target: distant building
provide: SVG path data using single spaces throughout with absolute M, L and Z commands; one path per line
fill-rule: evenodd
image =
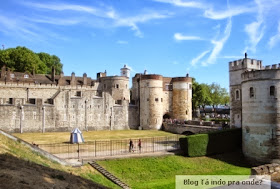
M 192 83 L 192 78 L 188 77 L 166 78 L 159 75 L 152 75 L 136 74 L 133 80 L 132 92 L 129 88 L 129 76 L 130 70 L 125 65 L 121 70 L 121 76 L 107 76 L 106 71 L 97 73 L 97 79 L 92 79 L 85 74 L 81 77 L 76 77 L 74 72 L 70 76 L 66 76 L 62 73 L 59 75 L 55 75 L 55 70 L 49 75 L 14 72 L 2 66 L 0 77 L 0 129 L 12 132 L 34 132 L 57 131 L 70 131 L 76 127 L 82 130 L 107 130 L 138 129 L 139 127 L 145 129 L 160 129 L 164 114 L 179 119 L 191 119 L 192 115 L 191 107 Z
M 231 123 L 231 127 L 242 127 L 243 152 L 245 156 L 253 160 L 264 162 L 271 162 L 276 159 L 280 159 L 280 151 L 279 147 L 280 141 L 280 105 L 280 95 L 279 91 L 280 85 L 280 67 L 276 64 L 264 67 L 262 65 L 262 61 L 248 58 L 246 53 L 245 58 L 235 61 L 229 63 L 230 89 L 230 97 L 231 111 L 230 109 Z

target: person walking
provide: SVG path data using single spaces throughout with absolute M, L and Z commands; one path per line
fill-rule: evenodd
M 133 149 L 133 142 L 130 138 L 129 145 L 129 151 L 130 153 Z
M 139 139 L 138 144 L 139 151 L 141 154 L 141 148 L 142 146 L 141 139 Z

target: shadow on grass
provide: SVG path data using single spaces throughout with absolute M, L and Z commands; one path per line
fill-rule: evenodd
M 48 165 L 43 166 L 29 161 L 24 160 L 8 154 L 0 154 L 0 178 L 1 188 L 27 188 L 31 189 L 44 188 L 88 188 L 98 188 L 102 189 L 106 187 L 75 175 L 70 174 L 66 172 L 61 171 L 47 167 Z

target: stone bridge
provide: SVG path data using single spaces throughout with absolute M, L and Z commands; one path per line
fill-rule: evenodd
M 222 128 L 218 126 L 212 126 L 194 125 L 183 124 L 167 123 L 163 123 L 163 130 L 169 132 L 177 134 L 186 134 L 186 135 L 202 133 L 208 133 L 212 131 L 219 130 Z

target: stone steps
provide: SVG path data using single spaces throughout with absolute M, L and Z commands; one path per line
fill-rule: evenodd
M 107 178 L 122 188 L 126 189 L 130 189 L 130 187 L 115 176 L 111 173 L 109 172 L 101 166 L 94 161 L 89 162 L 90 165 L 97 170 Z

